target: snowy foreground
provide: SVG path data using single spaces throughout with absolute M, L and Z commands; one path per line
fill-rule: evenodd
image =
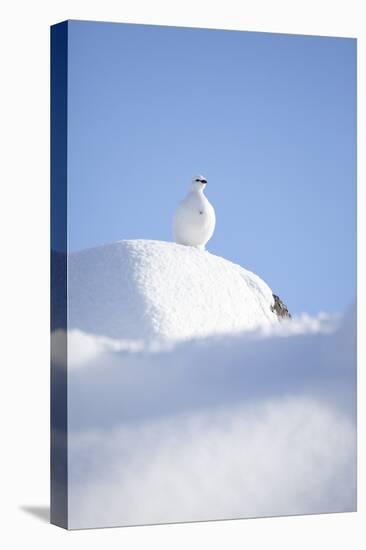
M 356 488 L 355 398 L 356 384 L 355 313 L 352 309 L 343 317 L 302 318 L 279 323 L 270 310 L 272 292 L 258 277 L 231 263 L 206 253 L 172 244 L 149 241 L 129 241 L 76 254 L 72 258 L 69 273 L 73 301 L 79 290 L 78 306 L 71 310 L 71 327 L 68 334 L 69 500 L 70 527 L 74 528 L 343 511 L 355 510 Z M 54 343 L 65 341 L 66 333 L 59 329 L 53 333 Z M 53 361 L 63 369 L 62 356 L 55 345 Z M 202 309 L 212 300 L 212 321 Z M 189 287 L 194 295 L 201 291 L 200 308 L 189 294 Z M 225 299 L 236 307 L 234 316 L 225 309 Z M 152 268 L 160 264 L 159 274 Z M 183 286 L 174 288 L 177 279 Z

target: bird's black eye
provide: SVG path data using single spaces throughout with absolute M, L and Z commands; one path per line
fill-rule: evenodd
M 198 182 L 201 180 L 198 178 L 196 178 L 195 181 Z
M 201 179 L 203 180 L 199 180 L 203 183 L 206 184 L 207 182 L 207 180 L 205 179 Z

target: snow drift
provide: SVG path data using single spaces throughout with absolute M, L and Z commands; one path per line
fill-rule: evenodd
M 346 316 L 305 317 L 281 322 L 271 310 L 273 302 L 272 291 L 259 277 L 226 260 L 189 247 L 154 241 L 125 241 L 72 254 L 68 265 L 69 324 L 67 333 L 61 326 L 52 333 L 54 369 L 68 369 L 68 434 L 69 528 L 76 528 L 277 515 L 348 511 L 356 509 L 356 320 L 353 308 Z
M 74 528 L 277 515 L 349 511 L 356 509 L 356 446 L 355 415 L 356 378 L 355 317 L 352 312 L 343 319 L 321 316 L 316 319 L 305 318 L 255 331 L 152 345 L 97 336 L 73 329 L 68 335 L 69 484 L 70 527 Z M 66 338 L 64 331 L 56 331 L 54 339 Z M 53 360 L 62 363 L 62 354 Z
M 271 289 L 258 276 L 227 260 L 194 248 L 167 242 L 140 240 L 124 241 L 71 254 L 69 259 L 68 276 L 69 308 L 69 327 L 118 339 L 184 339 L 222 333 L 230 333 L 253 328 L 259 325 L 278 323 L 277 315 L 272 312 L 273 298 Z

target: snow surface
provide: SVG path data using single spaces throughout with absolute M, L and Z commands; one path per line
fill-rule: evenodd
M 208 253 L 176 244 L 151 241 L 124 241 L 70 255 L 68 278 L 70 304 L 68 333 L 61 329 L 53 331 L 52 361 L 55 369 L 68 369 L 68 504 L 70 528 L 97 527 L 200 520 L 349 511 L 356 510 L 356 316 L 353 308 L 344 316 L 305 316 L 280 323 L 271 311 L 272 292 L 261 279 L 237 265 Z M 64 352 L 67 338 L 67 366 Z
M 356 436 L 355 413 L 356 381 L 355 314 L 353 310 L 345 317 L 304 318 L 257 330 L 179 342 L 150 343 L 115 339 L 73 330 L 68 333 L 69 503 L 70 527 L 75 528 L 246 517 L 349 511 L 356 508 Z M 62 368 L 63 355 L 55 348 L 54 364 Z M 52 335 L 56 342 L 62 343 L 67 334 L 59 330 Z
M 185 339 L 223 333 L 230 333 L 253 328 L 259 325 L 278 324 L 278 318 L 271 310 L 273 298 L 271 289 L 258 276 L 227 260 L 195 248 L 168 242 L 141 240 L 128 240 L 71 254 L 69 259 L 68 276 L 69 308 L 69 327 L 118 339 Z

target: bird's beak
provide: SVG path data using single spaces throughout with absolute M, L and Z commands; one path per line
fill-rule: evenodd
M 202 183 L 206 185 L 207 184 L 207 180 L 203 179 L 202 181 L 201 179 L 201 183 Z

